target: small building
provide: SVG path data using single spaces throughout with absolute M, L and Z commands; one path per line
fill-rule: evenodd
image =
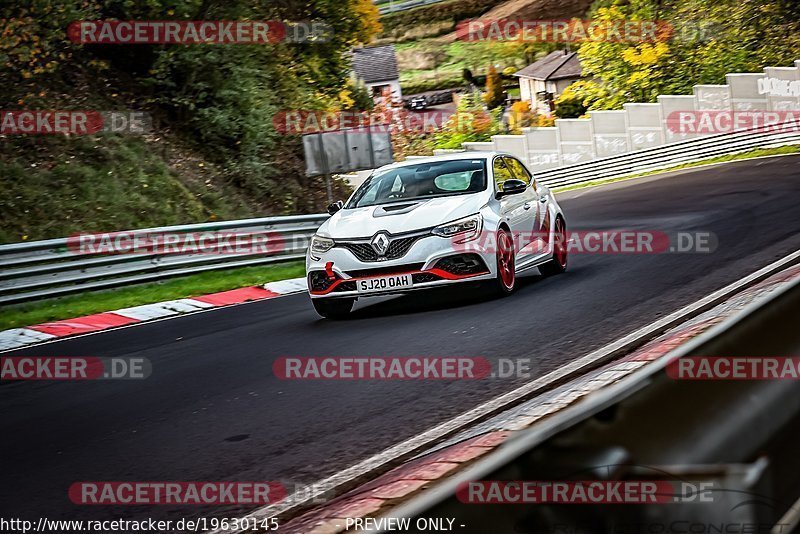
M 352 49 L 352 67 L 356 77 L 361 80 L 370 91 L 374 97 L 379 97 L 388 89 L 394 101 L 402 101 L 402 93 L 400 85 L 395 49 L 392 45 L 369 47 Z
M 521 101 L 531 101 L 531 110 L 544 114 L 549 114 L 553 109 L 553 101 L 562 94 L 567 86 L 583 77 L 583 70 L 576 52 L 569 52 L 565 50 L 559 50 L 549 54 L 514 74 L 519 78 Z

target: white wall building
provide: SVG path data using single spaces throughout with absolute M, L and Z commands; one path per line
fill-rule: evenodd
M 519 78 L 521 101 L 531 101 L 531 110 L 543 114 L 549 114 L 552 110 L 552 102 L 562 94 L 565 88 L 575 81 L 582 79 L 582 68 L 577 53 L 560 50 L 551 53 L 514 74 Z
M 402 93 L 400 85 L 395 49 L 393 45 L 385 45 L 352 49 L 352 67 L 357 78 L 361 80 L 376 98 L 381 96 L 386 88 L 390 91 L 392 99 L 396 101 L 402 101 Z

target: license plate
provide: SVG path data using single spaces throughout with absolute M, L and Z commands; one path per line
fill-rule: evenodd
M 397 289 L 408 288 L 412 286 L 412 274 L 406 274 L 404 275 L 398 275 L 374 278 L 362 279 L 357 281 L 357 289 L 359 293 L 367 293 L 387 291 Z

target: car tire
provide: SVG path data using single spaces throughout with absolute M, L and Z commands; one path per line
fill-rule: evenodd
M 495 282 L 495 286 L 498 293 L 502 296 L 513 293 L 516 288 L 515 253 L 513 238 L 511 234 L 508 230 L 502 228 L 498 230 L 496 244 L 497 276 Z
M 332 319 L 341 319 L 348 316 L 352 309 L 355 299 L 351 298 L 326 298 L 324 299 L 312 299 L 312 303 L 317 313 L 325 318 Z
M 567 268 L 568 258 L 566 225 L 560 216 L 556 218 L 554 234 L 555 245 L 554 246 L 553 259 L 538 267 L 541 274 L 545 276 L 551 276 L 563 273 Z

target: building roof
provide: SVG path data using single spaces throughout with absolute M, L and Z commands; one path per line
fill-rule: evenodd
M 580 78 L 582 74 L 582 67 L 576 52 L 565 53 L 565 51 L 555 51 L 519 71 L 514 74 L 516 76 L 541 80 L 553 80 L 569 78 Z
M 399 79 L 395 50 L 393 45 L 357 48 L 352 51 L 352 67 L 357 77 L 367 83 L 371 83 Z

